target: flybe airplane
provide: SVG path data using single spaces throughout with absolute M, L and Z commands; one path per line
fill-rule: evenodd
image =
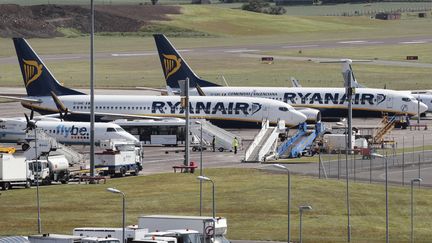
M 43 114 L 58 113 L 58 104 L 55 99 L 61 102 L 68 111 L 68 119 L 79 120 L 88 119 L 90 112 L 90 96 L 64 86 L 57 81 L 42 61 L 32 49 L 25 39 L 19 38 L 13 38 L 28 97 L 23 99 L 14 98 L 21 101 L 22 105 L 27 108 Z M 210 120 L 216 125 L 227 127 L 255 127 L 260 125 L 263 119 L 268 119 L 271 123 L 275 123 L 279 120 L 285 120 L 286 126 L 295 126 L 305 121 L 306 117 L 295 110 L 289 105 L 280 101 L 251 97 L 202 97 L 196 96 L 190 98 L 189 103 L 190 118 L 200 118 Z M 181 105 L 181 100 L 179 96 L 142 96 L 120 95 L 95 95 L 94 99 L 95 113 L 97 120 L 111 120 L 121 118 L 160 118 L 174 117 L 185 118 L 185 110 Z
M 322 118 L 335 118 L 346 117 L 347 113 L 347 101 L 344 88 L 289 87 L 223 87 L 214 83 L 201 79 L 196 75 L 169 41 L 164 35 L 158 34 L 154 36 L 167 86 L 174 90 L 179 89 L 178 80 L 184 80 L 187 76 L 190 81 L 190 87 L 199 87 L 207 96 L 234 96 L 257 97 L 267 98 L 283 102 L 291 105 L 296 108 L 301 107 L 320 109 Z M 381 117 L 383 113 L 392 114 L 399 114 L 416 115 L 418 110 L 418 105 L 416 100 L 412 95 L 391 90 L 363 88 L 356 88 L 352 99 L 353 117 Z M 427 110 L 427 106 L 420 102 L 420 112 L 422 113 Z
M 90 144 L 90 138 L 89 134 L 90 128 L 90 123 L 86 122 L 66 122 L 59 119 L 51 118 L 45 118 L 36 121 L 36 126 L 55 139 L 59 142 L 65 144 L 73 144 L 86 145 Z M 20 143 L 26 140 L 26 136 L 25 131 L 27 124 L 26 120 L 23 118 L 0 118 L 0 142 L 7 143 Z M 95 141 L 115 139 L 120 139 L 129 141 L 138 142 L 138 139 L 131 134 L 127 132 L 118 125 L 110 123 L 95 123 Z

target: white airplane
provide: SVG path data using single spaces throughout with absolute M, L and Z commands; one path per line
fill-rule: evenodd
M 21 38 L 13 38 L 26 89 L 29 98 L 13 98 L 20 101 L 24 107 L 38 112 L 42 114 L 48 114 L 57 113 L 61 110 L 66 111 L 68 119 L 77 120 L 88 120 L 90 112 L 90 96 L 61 85 L 54 77 L 25 40 Z M 216 125 L 227 127 L 241 127 L 260 126 L 262 119 L 266 119 L 275 124 L 280 119 L 285 120 L 286 126 L 296 126 L 307 119 L 304 115 L 296 111 L 289 105 L 279 101 L 249 97 L 191 97 L 189 101 L 190 117 L 210 120 Z M 185 112 L 181 105 L 180 96 L 142 96 L 120 95 L 94 95 L 95 116 L 99 120 L 112 120 L 120 118 L 135 118 L 162 119 L 168 117 L 174 117 L 185 118 Z
M 54 138 L 59 142 L 65 144 L 90 145 L 90 123 L 86 122 L 70 122 L 62 121 L 59 119 L 53 118 L 35 117 L 34 120 L 37 128 L 42 130 L 50 136 Z M 26 133 L 27 121 L 23 118 L 0 118 L 0 143 L 24 143 L 26 140 Z M 102 140 L 124 140 L 138 142 L 138 139 L 131 134 L 127 132 L 118 125 L 110 123 L 95 123 L 95 138 L 96 144 Z
M 258 97 L 267 98 L 284 102 L 296 107 L 319 109 L 322 117 L 327 119 L 338 118 L 347 116 L 347 103 L 344 88 L 291 87 L 224 87 L 199 78 L 188 65 L 165 36 L 159 34 L 154 36 L 158 51 L 167 86 L 174 90 L 179 88 L 178 80 L 183 80 L 187 77 L 190 78 L 190 87 L 199 87 L 208 96 L 235 96 Z M 395 114 L 417 115 L 418 103 L 412 95 L 391 90 L 362 88 L 356 88 L 353 97 L 353 117 L 380 117 L 385 113 L 390 115 Z M 427 106 L 420 102 L 420 109 L 421 113 L 427 110 Z
M 410 95 L 412 96 L 418 101 L 419 101 L 427 106 L 427 110 L 423 112 L 422 113 L 419 109 L 421 105 L 417 101 L 417 112 L 420 112 L 420 114 L 425 115 L 425 112 L 432 112 L 432 92 L 430 92 L 426 90 L 402 90 L 400 91 L 398 90 L 394 92 L 399 92 L 406 95 Z M 363 85 L 358 82 L 355 77 L 352 69 L 351 64 L 353 61 L 349 59 L 343 59 L 339 62 L 342 63 L 342 73 L 346 73 L 350 78 L 352 82 L 352 86 L 356 88 L 365 88 L 367 87 Z M 296 87 L 295 85 L 293 82 L 293 86 Z

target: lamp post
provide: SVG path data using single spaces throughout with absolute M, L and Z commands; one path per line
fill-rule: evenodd
M 37 218 L 38 230 L 38 234 L 41 234 L 42 231 L 41 226 L 41 219 L 40 202 L 39 185 L 39 181 L 42 168 L 42 164 L 38 161 L 37 148 L 37 128 L 34 124 L 34 132 L 35 140 L 34 138 L 35 161 L 37 173 L 36 185 L 37 203 Z
M 419 182 L 419 184 L 422 180 L 422 178 L 415 178 L 411 180 L 411 227 L 410 242 L 413 243 L 414 241 L 414 208 L 413 204 L 414 204 L 413 190 L 413 186 L 414 182 Z
M 385 189 L 386 207 L 386 243 L 389 243 L 389 214 L 388 195 L 388 162 L 386 157 L 380 154 L 374 153 L 373 153 L 370 155 L 374 157 L 383 158 L 385 161 Z
M 212 207 L 213 209 L 212 216 L 215 220 L 215 186 L 214 182 L 210 178 L 203 176 L 198 176 L 197 179 L 201 181 L 210 181 L 212 184 Z
M 200 125 L 200 176 L 203 176 L 203 171 L 202 167 L 203 157 L 202 155 L 203 151 L 203 137 L 202 122 L 198 121 L 195 121 L 195 123 Z M 202 192 L 203 194 L 202 185 L 202 180 L 200 180 L 200 214 L 198 215 L 202 216 L 202 203 L 203 205 L 202 198 Z
M 125 219 L 126 215 L 125 210 L 125 194 L 121 191 L 117 189 L 113 188 L 107 188 L 107 191 L 113 193 L 117 194 L 121 194 L 122 196 L 122 229 L 122 240 L 123 238 L 122 242 L 125 242 Z
M 288 206 L 288 211 L 287 215 L 288 219 L 287 228 L 287 242 L 289 243 L 291 239 L 290 222 L 290 215 L 291 197 L 291 184 L 290 175 L 290 171 L 287 167 L 280 164 L 274 164 L 273 166 L 280 169 L 286 170 L 287 172 L 288 179 L 287 180 L 288 195 L 287 202 Z
M 299 209 L 300 215 L 299 232 L 299 242 L 302 243 L 302 215 L 304 210 L 312 210 L 312 207 L 309 205 L 303 205 L 305 206 L 300 206 Z

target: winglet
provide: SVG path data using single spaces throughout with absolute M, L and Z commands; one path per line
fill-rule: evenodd
M 50 92 L 54 102 L 58 110 L 59 110 L 60 116 L 62 118 L 68 113 L 68 109 L 64 104 L 52 90 L 51 92 Z
M 203 91 L 201 87 L 197 84 L 196 83 L 196 88 L 199 95 L 202 96 L 206 96 L 205 92 Z

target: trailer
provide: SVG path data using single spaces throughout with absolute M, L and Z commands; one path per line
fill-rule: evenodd
M 161 215 L 150 215 L 146 216 L 140 216 L 138 220 L 138 228 L 147 228 L 151 231 L 171 231 L 175 232 L 182 229 L 187 229 L 191 231 L 195 231 L 199 233 L 199 242 L 205 243 L 206 242 L 213 242 L 217 241 L 223 243 L 228 243 L 229 241 L 225 238 L 227 231 L 227 223 L 226 219 L 221 217 L 217 218 L 197 216 L 183 216 Z
M 77 236 L 88 237 L 101 237 L 99 238 L 111 237 L 115 238 L 120 239 L 122 238 L 123 230 L 123 228 L 113 228 L 93 227 L 82 227 L 78 228 L 73 229 L 73 235 Z M 125 238 L 126 242 L 128 242 L 135 239 L 143 239 L 149 231 L 146 229 L 132 228 L 129 227 L 125 228 Z
M 0 186 L 3 190 L 7 190 L 15 186 L 23 186 L 28 189 L 31 185 L 32 179 L 32 173 L 29 169 L 28 165 L 24 157 L 16 157 L 12 154 L 6 154 L 0 153 Z
M 143 151 L 141 147 L 135 147 L 135 144 L 127 141 L 110 140 L 108 141 L 101 141 L 100 147 L 104 149 L 102 152 L 95 153 L 95 168 L 108 168 L 100 173 L 105 176 L 119 176 L 121 177 L 128 173 L 132 175 L 137 175 L 142 169 L 142 163 Z
M 70 235 L 54 234 L 43 234 L 41 235 L 34 235 L 28 236 L 28 239 L 30 243 L 120 243 L 120 240 L 119 240 L 115 238 L 107 237 L 103 238 L 97 237 L 86 237 Z

